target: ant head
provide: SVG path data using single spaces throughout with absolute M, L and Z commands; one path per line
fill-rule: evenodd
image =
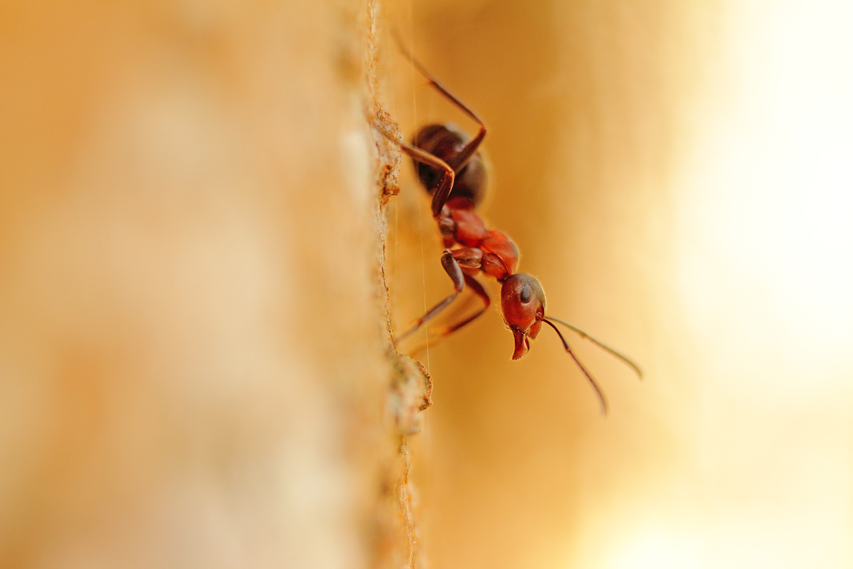
M 518 359 L 527 353 L 529 349 L 529 339 L 537 337 L 544 318 L 546 301 L 544 291 L 538 280 L 529 274 L 517 273 L 509 277 L 503 282 L 501 294 L 501 304 L 505 321 L 513 333 L 515 344 L 512 360 Z

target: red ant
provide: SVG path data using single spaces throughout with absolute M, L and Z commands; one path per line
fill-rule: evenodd
M 402 340 L 415 332 L 449 306 L 467 286 L 484 302 L 482 309 L 443 330 L 440 336 L 451 334 L 481 316 L 490 305 L 490 297 L 476 277 L 481 271 L 501 283 L 501 306 L 504 319 L 514 337 L 513 361 L 522 358 L 530 348 L 530 339 L 537 338 L 543 322 L 555 330 L 564 347 L 594 388 L 601 403 L 603 415 L 607 412 L 607 402 L 597 383 L 576 356 L 554 322 L 562 324 L 623 361 L 642 378 L 642 372 L 632 360 L 569 323 L 557 318 L 545 316 L 545 293 L 539 281 L 530 274 L 516 272 L 520 254 L 514 242 L 502 232 L 488 229 L 476 209 L 485 196 L 486 168 L 478 148 L 488 133 L 483 121 L 439 82 L 410 54 L 401 48 L 404 54 L 433 87 L 479 125 L 479 133 L 472 139 L 448 124 L 430 124 L 420 129 L 409 144 L 386 135 L 412 158 L 420 181 L 432 197 L 431 210 L 441 232 L 445 249 L 441 258 L 441 264 L 453 283 L 454 291 L 419 318 L 413 326 L 397 339 Z

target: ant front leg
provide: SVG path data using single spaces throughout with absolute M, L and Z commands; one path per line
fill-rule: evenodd
M 441 262 L 442 266 L 452 281 L 454 286 L 454 292 L 449 295 L 417 320 L 413 327 L 397 338 L 398 342 L 409 336 L 418 330 L 427 322 L 433 318 L 452 303 L 464 289 L 466 278 L 459 265 L 454 258 L 452 252 L 446 249 L 442 255 Z
M 490 304 L 490 298 L 481 283 L 475 278 L 468 275 L 464 275 L 465 282 L 472 291 L 483 301 L 484 305 L 480 310 L 444 330 L 440 337 L 443 337 L 452 334 L 471 322 L 486 312 Z

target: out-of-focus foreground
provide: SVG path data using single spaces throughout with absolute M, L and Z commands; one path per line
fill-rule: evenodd
M 544 329 L 523 361 L 511 362 L 512 339 L 495 310 L 449 340 L 421 352 L 436 382 L 424 440 L 425 454 L 416 467 L 427 526 L 423 542 L 434 567 L 542 568 L 849 567 L 853 564 L 853 165 L 853 64 L 853 8 L 841 2 L 702 1 L 602 2 L 590 1 L 397 2 L 403 39 L 445 84 L 483 117 L 490 130 L 484 145 L 494 167 L 490 200 L 483 209 L 491 224 L 512 236 L 522 250 L 521 269 L 539 276 L 548 296 L 548 309 L 636 357 L 646 374 L 642 384 L 623 365 L 575 336 L 568 339 L 609 395 L 611 415 L 601 419 L 595 395 L 550 330 Z M 439 245 L 419 185 L 404 178 L 397 214 L 396 296 L 401 324 L 447 293 L 450 283 L 439 267 Z M 476 126 L 430 90 L 401 57 L 393 61 L 394 111 L 406 133 L 425 123 L 453 121 L 473 135 Z
M 368 2 L 281 3 L 137 2 L 97 5 L 86 2 L 12 2 L 0 7 L 0 566 L 5 568 L 62 567 L 319 567 L 400 566 L 408 544 L 395 505 L 398 445 L 384 415 L 390 372 L 378 274 L 376 147 L 368 122 L 365 57 L 369 41 Z

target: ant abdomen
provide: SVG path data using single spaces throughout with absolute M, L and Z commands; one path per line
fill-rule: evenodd
M 470 139 L 466 135 L 447 125 L 431 124 L 420 129 L 413 139 L 413 145 L 436 157 L 440 158 L 455 170 L 454 160 Z M 477 151 L 460 171 L 456 172 L 453 188 L 448 199 L 463 197 L 467 198 L 476 206 L 482 202 L 485 196 L 487 176 L 484 162 L 481 154 Z M 420 181 L 431 195 L 436 188 L 442 171 L 415 160 L 415 164 Z

